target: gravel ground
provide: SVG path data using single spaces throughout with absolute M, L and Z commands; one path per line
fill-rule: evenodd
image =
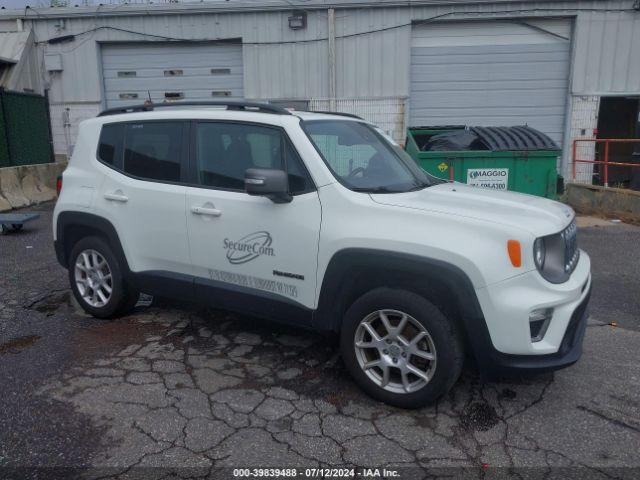
M 167 478 L 186 477 L 233 478 L 232 468 L 275 467 L 357 467 L 356 476 L 366 476 L 361 467 L 395 470 L 401 478 L 463 477 L 468 478 L 504 478 L 516 474 L 521 478 L 638 478 L 640 474 L 640 363 L 638 359 L 640 331 L 640 227 L 606 224 L 580 229 L 580 242 L 593 258 L 594 285 L 592 316 L 586 335 L 583 358 L 573 367 L 551 374 L 484 384 L 470 367 L 447 397 L 434 406 L 409 412 L 377 403 L 360 392 L 344 371 L 333 339 L 223 312 L 172 303 L 137 309 L 131 316 L 114 321 L 101 321 L 86 316 L 71 302 L 65 270 L 57 265 L 51 243 L 50 222 L 51 205 L 42 205 L 40 219 L 23 232 L 0 237 L 0 477 L 17 478 Z

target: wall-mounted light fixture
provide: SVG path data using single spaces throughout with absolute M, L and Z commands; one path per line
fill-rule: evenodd
M 288 23 L 289 27 L 293 30 L 297 30 L 306 28 L 307 24 L 307 15 L 305 11 L 293 11 L 288 18 Z

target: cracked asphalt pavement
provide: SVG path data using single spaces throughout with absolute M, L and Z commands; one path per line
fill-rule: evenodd
M 23 231 L 0 238 L 0 478 L 233 478 L 233 468 L 272 467 L 358 467 L 395 469 L 402 478 L 508 478 L 640 478 L 640 266 L 640 227 L 606 224 L 580 229 L 581 244 L 594 258 L 593 316 L 587 330 L 582 360 L 570 368 L 550 374 L 484 383 L 470 365 L 449 394 L 435 405 L 410 412 L 372 401 L 355 386 L 342 366 L 335 339 L 224 312 L 160 300 L 116 321 L 101 321 L 84 315 L 72 302 L 65 271 L 56 263 L 51 240 L 51 204 L 32 208 L 43 216 Z

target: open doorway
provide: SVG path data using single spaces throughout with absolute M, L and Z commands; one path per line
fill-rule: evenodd
M 601 97 L 597 131 L 597 139 L 625 139 L 640 138 L 640 101 L 638 97 Z M 612 187 L 640 189 L 640 167 L 628 167 L 614 166 L 608 168 L 608 184 Z M 611 143 L 609 147 L 609 162 L 640 163 L 640 143 Z M 594 169 L 594 184 L 604 185 L 604 172 L 603 165 L 596 165 Z M 598 144 L 596 153 L 598 160 L 605 160 L 605 144 Z

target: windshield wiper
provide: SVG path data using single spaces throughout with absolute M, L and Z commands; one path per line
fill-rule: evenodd
M 391 190 L 386 187 L 382 186 L 377 186 L 379 187 L 353 187 L 352 190 L 357 192 L 376 193 L 400 193 L 396 190 Z
M 420 183 L 413 187 L 408 190 L 409 192 L 414 191 L 422 190 L 423 189 L 431 186 L 431 184 L 424 182 L 426 183 Z

